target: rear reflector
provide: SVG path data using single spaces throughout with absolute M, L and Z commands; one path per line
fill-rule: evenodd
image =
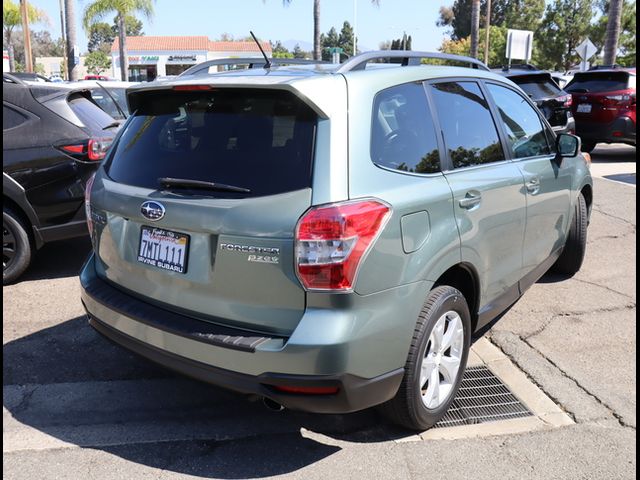
M 276 385 L 272 387 L 279 391 L 287 393 L 301 394 L 316 395 L 329 395 L 338 393 L 339 389 L 338 387 L 308 387 L 294 386 Z
M 296 229 L 296 272 L 302 284 L 307 290 L 326 291 L 349 291 L 353 288 L 356 274 L 362 260 L 389 218 L 391 211 L 389 206 L 377 200 L 362 200 L 334 204 L 312 208 L 299 220 Z

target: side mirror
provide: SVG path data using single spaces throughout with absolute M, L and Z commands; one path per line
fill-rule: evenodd
M 581 149 L 581 142 L 580 138 L 574 135 L 562 133 L 557 136 L 556 143 L 556 150 L 558 154 L 558 163 L 560 164 L 562 158 L 567 158 L 576 157 L 579 153 Z

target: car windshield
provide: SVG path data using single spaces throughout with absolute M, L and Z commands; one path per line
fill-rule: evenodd
M 523 89 L 528 96 L 533 99 L 556 97 L 562 94 L 562 92 L 554 83 L 550 76 L 546 74 L 541 75 L 532 75 L 516 77 L 510 78 Z
M 144 93 L 133 117 L 128 124 L 113 152 L 108 169 L 109 176 L 117 182 L 148 188 L 159 188 L 159 178 L 174 178 L 238 186 L 251 190 L 251 196 L 272 195 L 310 187 L 316 115 L 306 104 L 289 92 L 232 89 L 191 92 L 155 91 Z M 221 196 L 237 197 L 238 192 L 224 192 Z
M 565 89 L 568 92 L 578 92 L 591 93 L 606 92 L 624 90 L 630 87 L 630 75 L 626 72 L 604 72 L 586 72 L 576 74 L 573 80 L 569 83 Z

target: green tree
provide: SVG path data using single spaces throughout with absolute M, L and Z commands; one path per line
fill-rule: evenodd
M 109 55 L 113 42 L 118 35 L 117 28 L 117 18 L 114 18 L 113 26 L 103 22 L 94 23 L 90 27 L 89 31 L 88 52 L 99 50 L 103 51 Z M 125 17 L 125 28 L 127 37 L 144 35 L 142 22 L 131 16 Z
M 90 53 L 85 57 L 84 62 L 86 68 L 88 72 L 94 74 L 99 75 L 104 72 L 111 68 L 112 63 L 110 58 L 108 54 L 100 50 L 97 50 Z
M 548 6 L 543 25 L 539 30 L 536 40 L 538 48 L 535 58 L 540 67 L 559 70 L 567 70 L 579 60 L 575 50 L 579 43 L 588 36 L 592 27 L 591 23 L 594 4 L 593 0 L 556 0 Z
M 637 63 L 635 62 L 636 44 L 636 2 L 627 0 L 623 4 L 619 39 L 618 46 L 618 57 L 615 62 L 628 66 L 633 66 Z M 598 57 L 604 46 L 610 5 L 609 0 L 599 0 L 598 7 L 602 14 L 597 23 L 591 28 L 590 37 L 599 50 L 596 58 L 600 58 Z
M 123 81 L 127 79 L 128 71 L 128 67 L 126 45 L 126 21 L 127 17 L 134 17 L 135 13 L 141 14 L 145 17 L 150 19 L 153 14 L 154 0 L 96 0 L 86 6 L 83 15 L 83 26 L 88 33 L 92 25 L 101 21 L 108 15 L 116 13 L 116 21 L 119 43 L 119 51 L 121 78 Z
M 293 56 L 294 58 L 303 59 L 307 58 L 308 54 L 304 51 L 303 51 L 298 43 L 294 47 L 293 52 Z
M 278 40 L 275 44 L 271 41 L 272 53 L 272 58 L 294 58 L 294 55 Z
M 506 47 L 507 27 L 494 26 L 490 28 L 489 55 L 489 65 L 493 67 L 499 67 L 506 64 L 507 61 L 505 57 Z M 471 48 L 470 36 L 459 40 L 444 40 L 439 50 L 444 53 L 466 56 L 469 56 Z M 479 50 L 484 51 L 486 29 L 480 29 L 479 34 Z
M 31 30 L 31 46 L 34 62 L 36 62 L 37 58 L 53 56 L 54 57 L 61 57 L 64 55 L 63 40 L 60 38 L 55 40 L 51 38 L 50 32 L 45 30 L 41 31 L 37 31 Z M 24 39 L 22 35 L 16 35 L 13 40 L 14 52 L 14 59 L 17 64 L 24 65 L 25 61 L 24 52 Z
M 355 55 L 355 52 L 353 51 L 354 43 L 354 32 L 353 28 L 349 22 L 345 21 L 339 35 L 339 47 L 341 47 L 346 55 L 351 56 Z
M 340 46 L 340 41 L 339 36 L 335 27 L 331 27 L 331 28 L 327 33 L 320 36 L 321 54 L 321 59 L 327 61 L 331 61 L 331 55 L 328 49 L 338 47 Z
M 21 26 L 22 22 L 22 17 L 19 4 L 15 3 L 11 0 L 3 0 L 3 44 L 8 51 L 10 71 L 16 71 L 13 33 L 15 28 Z M 27 13 L 29 22 L 32 23 L 47 22 L 47 15 L 41 10 L 29 4 Z

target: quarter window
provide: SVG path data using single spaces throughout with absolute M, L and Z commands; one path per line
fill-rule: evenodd
M 505 156 L 487 102 L 476 82 L 445 82 L 431 85 L 435 105 L 448 152 L 454 168 L 459 168 L 490 163 L 504 160 Z
M 377 165 L 401 171 L 424 174 L 440 172 L 440 162 L 439 151 L 434 127 L 423 84 L 419 82 L 401 85 L 384 90 L 377 95 L 374 101 L 371 152 L 372 159 Z
M 487 84 L 488 88 L 499 110 L 501 119 L 515 159 L 551 154 L 550 150 L 542 123 L 538 114 L 522 96 L 510 89 L 493 84 Z
M 3 104 L 3 130 L 8 130 L 16 127 L 20 125 L 28 120 L 25 116 L 13 109 Z

